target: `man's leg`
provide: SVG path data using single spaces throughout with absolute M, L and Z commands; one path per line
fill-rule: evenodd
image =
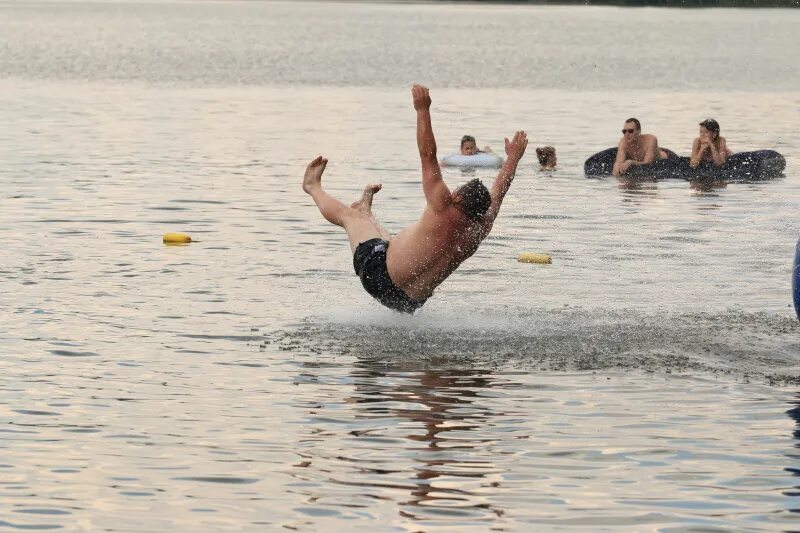
M 383 238 L 388 240 L 388 235 L 375 220 L 371 210 L 372 196 L 381 189 L 381 185 L 368 185 L 360 199 L 349 207 L 323 190 L 321 183 L 321 178 L 327 164 L 327 159 L 320 156 L 311 161 L 305 172 L 302 189 L 312 197 L 324 218 L 333 224 L 343 227 L 347 232 L 352 252 L 360 243 L 373 238 Z
M 362 198 L 351 204 L 351 208 L 361 212 L 361 213 L 370 218 L 375 227 L 377 228 L 380 233 L 382 238 L 388 241 L 391 237 L 389 233 L 385 229 L 377 220 L 374 215 L 371 208 L 374 194 L 380 191 L 383 185 L 379 184 L 370 184 L 366 186 L 362 195 Z

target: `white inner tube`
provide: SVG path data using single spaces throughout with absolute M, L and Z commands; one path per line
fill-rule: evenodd
M 499 168 L 503 162 L 503 158 L 495 154 L 491 153 L 482 152 L 472 155 L 452 154 L 444 157 L 441 162 L 443 166 L 464 167 L 478 167 Z

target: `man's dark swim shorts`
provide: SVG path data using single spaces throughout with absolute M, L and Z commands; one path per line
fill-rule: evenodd
M 389 276 L 386 261 L 389 242 L 383 239 L 375 238 L 359 244 L 354 253 L 353 262 L 355 271 L 361 280 L 363 286 L 368 293 L 385 306 L 397 311 L 411 314 L 424 304 L 426 300 L 412 300 L 402 290 L 396 286 Z

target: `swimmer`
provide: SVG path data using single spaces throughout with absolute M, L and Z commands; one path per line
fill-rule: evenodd
M 536 152 L 540 165 L 540 169 L 548 171 L 556 169 L 557 162 L 556 151 L 554 147 L 550 146 L 545 146 L 536 148 Z
M 461 140 L 460 151 L 461 155 L 475 155 L 479 153 L 494 153 L 492 149 L 488 146 L 485 146 L 482 150 L 478 150 L 476 141 L 474 137 L 470 135 L 464 135 Z
M 470 135 L 464 135 L 461 140 L 460 149 L 460 155 L 467 156 L 471 156 L 483 153 L 494 154 L 493 150 L 489 146 L 485 146 L 482 150 L 478 149 L 476 141 L 474 137 Z M 447 158 L 443 158 L 440 162 L 440 166 L 449 166 L 447 162 Z
M 373 196 L 381 190 L 381 184 L 371 184 L 366 187 L 361 198 L 348 207 L 322 189 L 321 178 L 329 160 L 320 156 L 312 160 L 306 168 L 302 189 L 311 196 L 323 217 L 330 222 L 344 228 L 347 233 L 353 255 L 354 268 L 366 291 L 386 307 L 403 313 L 412 313 L 424 304 L 434 291 L 460 264 L 473 255 L 490 231 L 527 146 L 527 137 L 524 131 L 517 131 L 511 140 L 505 139 L 506 160 L 490 190 L 477 178 L 451 191 L 443 180 L 437 157 L 437 149 L 431 122 L 429 89 L 416 84 L 412 88 L 413 105 L 417 116 L 417 142 L 422 168 L 422 187 L 427 202 L 418 222 L 392 236 L 377 221 L 372 211 Z

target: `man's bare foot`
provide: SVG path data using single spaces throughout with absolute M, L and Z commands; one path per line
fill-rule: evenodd
M 318 156 L 310 162 L 305 171 L 302 188 L 306 193 L 311 194 L 315 190 L 321 187 L 321 178 L 327 164 L 328 160 L 322 156 Z
M 373 195 L 380 191 L 383 185 L 379 183 L 377 184 L 368 184 L 365 188 L 361 199 L 351 204 L 351 208 L 369 212 L 371 210 Z

